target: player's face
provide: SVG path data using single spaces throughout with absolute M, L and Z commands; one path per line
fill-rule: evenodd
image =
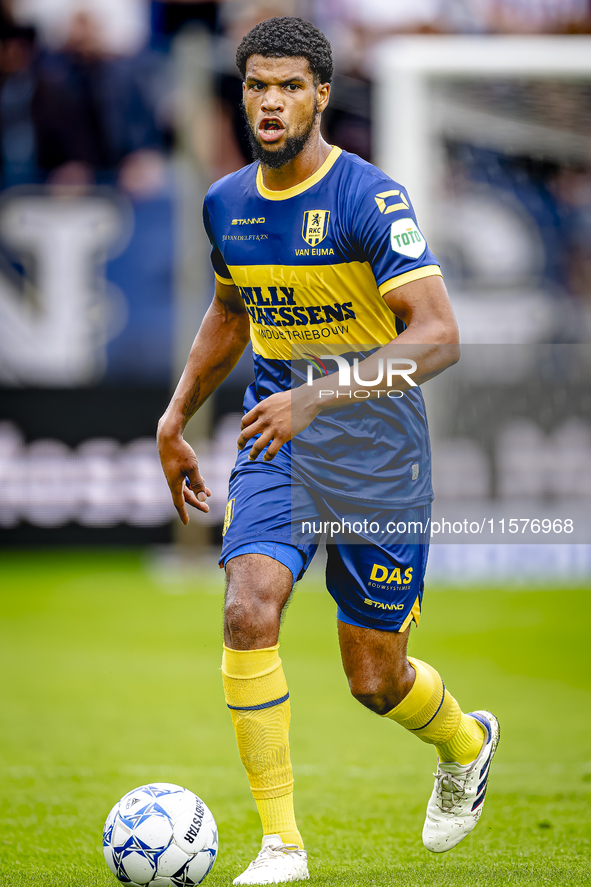
M 256 158 L 271 168 L 279 168 L 295 158 L 302 150 L 319 124 L 319 115 L 327 105 L 330 88 L 330 84 L 315 84 L 307 59 L 299 57 L 268 58 L 253 54 L 247 61 L 246 75 L 243 87 L 243 101 L 248 123 L 251 145 Z

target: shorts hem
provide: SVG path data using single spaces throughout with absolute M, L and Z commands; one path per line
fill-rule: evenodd
M 361 622 L 360 620 L 350 616 L 343 611 L 340 606 L 337 606 L 337 619 L 342 622 L 353 626 L 363 628 L 375 630 L 386 631 L 394 633 L 400 633 L 406 629 L 409 623 L 408 618 L 409 613 L 406 617 L 395 624 L 382 622 L 378 624 L 368 624 L 369 620 L 365 622 Z M 415 626 L 419 624 L 413 615 L 410 621 L 414 622 Z
M 217 564 L 223 569 L 225 560 L 236 550 L 246 544 L 253 542 L 285 544 L 290 545 L 301 553 L 304 559 L 303 571 L 305 572 L 311 560 L 311 556 L 304 546 L 294 544 L 292 537 L 274 533 L 248 534 L 242 535 L 234 542 L 225 549 L 223 547 Z

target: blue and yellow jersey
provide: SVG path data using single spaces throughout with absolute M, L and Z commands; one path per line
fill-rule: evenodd
M 316 359 L 325 352 L 363 356 L 394 339 L 402 326 L 382 299 L 384 294 L 406 283 L 442 273 L 425 241 L 405 189 L 372 165 L 335 147 L 319 170 L 304 182 L 284 191 L 270 191 L 264 185 L 258 162 L 221 179 L 210 188 L 204 204 L 204 223 L 212 245 L 212 262 L 215 274 L 222 283 L 237 285 L 249 315 L 255 366 L 255 382 L 245 397 L 245 410 L 271 394 L 305 381 L 308 362 L 322 372 L 327 363 Z M 397 400 L 371 400 L 321 412 L 308 429 L 292 441 L 293 472 L 323 489 L 346 498 L 396 505 L 427 503 L 432 498 L 428 435 L 423 399 L 418 387 Z

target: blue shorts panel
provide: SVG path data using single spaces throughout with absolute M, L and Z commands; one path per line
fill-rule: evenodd
M 426 543 L 349 544 L 338 540 L 327 546 L 326 585 L 329 592 L 337 604 L 339 620 L 356 626 L 389 631 L 404 631 L 412 621 L 419 623 L 424 587 L 424 579 L 429 547 Z M 421 506 L 417 511 L 430 510 L 430 506 Z
M 426 529 L 430 517 L 431 505 L 376 510 L 375 506 L 365 506 L 319 495 L 317 490 L 312 491 L 291 476 L 289 458 L 277 458 L 269 463 L 247 461 L 240 457 L 230 479 L 229 498 L 224 524 L 220 564 L 245 551 L 269 553 L 256 548 L 259 543 L 273 543 L 277 545 L 275 558 L 291 569 L 295 581 L 303 576 L 317 548 L 321 533 L 317 531 L 329 521 L 348 521 L 351 525 L 374 524 L 380 527 L 379 532 L 337 534 L 327 541 L 326 581 L 328 590 L 338 606 L 338 619 L 353 625 L 387 631 L 404 631 L 411 621 L 419 622 L 428 552 L 428 532 L 410 537 L 395 530 L 387 532 L 382 528 L 416 520 Z M 294 569 L 294 558 L 290 555 L 290 564 L 280 556 L 285 545 L 300 552 L 303 564 L 296 577 Z
M 290 544 L 264 541 L 254 542 L 246 543 L 233 551 L 225 557 L 225 565 L 232 559 L 243 554 L 261 554 L 276 560 L 284 565 L 291 571 L 294 584 L 303 575 L 304 569 L 304 555 L 297 548 Z
M 296 542 L 294 527 L 300 527 L 302 522 L 318 514 L 314 502 L 303 486 L 295 483 L 292 479 L 290 471 L 290 460 L 280 452 L 272 462 L 249 462 L 244 451 L 239 454 L 236 466 L 230 477 L 228 502 L 222 531 L 223 537 L 220 565 L 237 549 L 248 543 L 271 542 L 293 546 L 302 554 L 304 565 L 299 577 L 305 572 L 317 548 L 318 536 L 313 532 L 306 534 L 299 533 Z

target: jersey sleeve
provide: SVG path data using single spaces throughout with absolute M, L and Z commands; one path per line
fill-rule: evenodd
M 361 261 L 370 263 L 381 296 L 392 290 L 409 282 L 431 276 L 442 276 L 437 260 L 429 248 L 423 235 L 418 226 L 414 210 L 405 189 L 391 180 L 380 181 L 376 180 L 373 187 L 364 191 L 358 199 L 354 214 L 355 222 L 353 234 L 356 250 Z
M 229 270 L 226 265 L 220 250 L 216 243 L 212 227 L 206 198 L 203 205 L 203 221 L 206 232 L 212 247 L 211 256 L 211 261 L 216 279 L 222 283 L 230 286 L 234 283 Z

